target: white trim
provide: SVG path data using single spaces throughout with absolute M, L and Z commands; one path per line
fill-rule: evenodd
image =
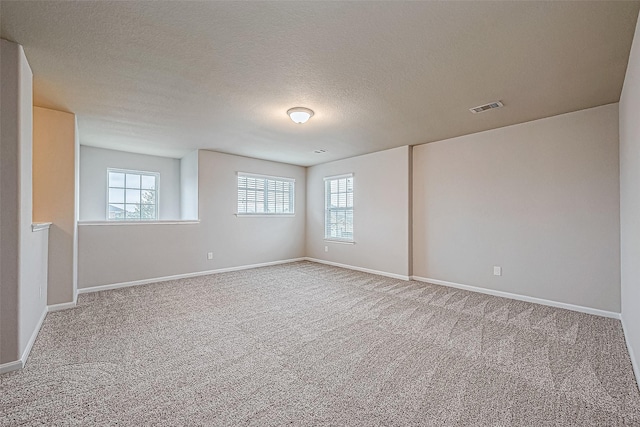
M 407 281 L 410 280 L 409 276 L 392 273 L 381 271 L 360 267 L 338 263 L 310 257 L 303 258 L 308 261 L 329 265 L 362 272 L 388 277 Z
M 633 348 L 628 338 L 627 331 L 625 325 L 624 318 L 621 318 L 621 322 L 625 339 L 626 344 L 632 365 L 632 369 L 635 375 L 636 384 L 640 390 L 640 367 L 635 356 Z
M 48 312 L 48 309 L 45 307 L 37 324 L 26 346 L 21 358 L 22 367 L 24 367 L 26 364 L 32 348 L 40 331 L 40 330 Z
M 345 173 L 347 174 L 343 174 L 337 175 L 324 177 L 324 181 L 331 180 L 339 179 L 344 178 L 353 177 L 354 175 L 354 173 Z
M 328 243 L 335 243 L 340 244 L 353 245 L 357 243 L 353 240 L 345 240 L 329 239 L 325 238 L 324 241 Z
M 238 217 L 295 217 L 295 213 L 287 214 L 282 213 L 274 214 L 256 213 L 258 214 L 248 213 L 235 213 L 234 215 Z
M 51 305 L 47 306 L 47 311 L 50 312 L 54 312 L 68 309 L 75 308 L 76 306 L 76 301 L 72 301 L 74 302 L 63 303 Z
M 236 173 L 237 176 L 241 176 L 255 178 L 262 178 L 291 182 L 296 182 L 295 178 L 268 175 L 251 173 L 250 173 L 238 171 Z
M 23 368 L 23 365 L 22 360 L 16 360 L 18 361 L 9 362 L 2 364 L 0 364 L 0 374 L 2 374 L 13 371 L 18 370 Z
M 48 312 L 47 308 L 45 307 L 29 340 L 24 350 L 20 359 L 15 361 L 5 363 L 0 365 L 0 374 L 22 369 L 26 364 L 32 348 L 36 340 L 40 330 Z
M 581 306 L 533 297 L 501 291 L 484 288 L 468 285 L 416 276 L 412 276 L 411 279 L 416 281 L 425 282 L 475 292 L 501 297 L 538 304 L 565 309 L 578 312 L 621 320 L 621 314 L 619 313 Z
M 268 262 L 241 266 L 224 268 L 213 270 L 167 276 L 141 280 L 117 283 L 113 284 L 101 285 L 83 288 L 78 288 L 78 294 L 90 293 L 135 286 L 162 282 L 179 279 L 196 277 L 215 274 L 249 269 L 301 261 L 305 260 L 305 258 L 294 258 L 296 259 L 291 259 Z
M 49 229 L 52 224 L 52 222 L 40 222 L 38 223 L 32 223 L 32 232 L 36 232 Z
M 198 220 L 169 220 L 147 221 L 143 220 L 129 221 L 118 221 L 114 220 L 108 221 L 78 221 L 78 226 L 116 226 L 139 225 L 176 225 L 195 224 L 199 224 L 201 220 L 197 219 Z

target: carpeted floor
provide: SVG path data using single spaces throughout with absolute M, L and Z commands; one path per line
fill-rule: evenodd
M 154 425 L 279 426 L 283 425 L 384 426 L 579 426 L 640 425 L 640 400 L 619 321 L 417 282 L 408 282 L 307 262 L 303 262 L 81 295 L 76 309 L 48 314 L 25 370 L 0 376 L 0 425 Z

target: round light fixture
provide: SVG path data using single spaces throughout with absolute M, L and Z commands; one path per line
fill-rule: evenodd
M 302 124 L 308 121 L 315 113 L 310 109 L 302 107 L 295 107 L 288 110 L 287 113 L 290 117 L 292 121 L 298 124 Z

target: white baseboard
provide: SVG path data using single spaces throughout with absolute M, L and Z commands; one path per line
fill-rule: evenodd
M 2 364 L 0 364 L 0 374 L 1 374 L 21 369 L 23 368 L 22 360 L 18 360 L 16 361 L 10 362 Z
M 410 280 L 409 276 L 392 273 L 381 271 L 360 267 L 344 264 L 314 258 L 306 257 L 305 260 L 318 263 L 349 269 L 388 277 L 407 281 Z
M 64 310 L 74 308 L 76 307 L 76 301 L 72 301 L 74 302 L 63 303 L 51 305 L 47 306 L 47 310 L 48 312 L 52 312 Z
M 468 285 L 416 276 L 412 276 L 412 280 L 440 285 L 475 292 L 522 301 L 570 310 L 620 320 L 622 315 L 619 313 L 581 306 L 549 300 L 533 297 L 501 291 L 494 290 Z
M 628 338 L 627 329 L 625 326 L 624 318 L 622 318 L 621 321 L 626 344 L 630 358 L 632 366 L 633 371 L 635 375 L 636 380 L 636 384 L 640 390 L 640 367 L 638 364 L 638 360 L 636 359 L 634 351 Z
M 180 279 L 216 274 L 249 269 L 301 261 L 305 260 L 305 258 L 294 258 L 296 259 L 291 259 L 268 262 L 263 263 L 231 267 L 213 270 L 167 276 L 119 283 L 82 288 L 78 288 L 78 294 L 90 293 L 121 288 L 126 287 L 142 285 Z
M 22 369 L 26 364 L 32 348 L 38 335 L 44 321 L 48 312 L 49 311 L 45 308 L 39 319 L 35 328 L 24 350 L 20 359 L 15 361 L 2 364 L 0 364 L 0 374 L 17 370 Z
M 26 365 L 29 355 L 42 326 L 48 312 L 46 307 L 41 315 L 35 328 L 34 329 L 21 358 L 23 368 Z

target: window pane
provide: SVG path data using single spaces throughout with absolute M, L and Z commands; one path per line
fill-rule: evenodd
M 155 176 L 147 175 L 142 175 L 141 178 L 141 188 L 146 189 L 155 189 L 156 187 L 156 178 Z
M 346 192 L 346 179 L 339 179 L 338 182 L 338 191 L 341 192 Z
M 139 189 L 141 185 L 141 176 L 137 174 L 126 174 L 126 187 L 129 188 L 137 188 Z
M 125 215 L 124 204 L 109 204 L 109 219 L 124 219 Z
M 140 219 L 140 206 L 139 204 L 135 204 L 131 205 L 127 204 L 126 207 L 126 219 Z
M 140 190 L 133 190 L 127 189 L 126 192 L 126 202 L 127 204 L 132 203 L 140 203 Z
M 109 175 L 108 180 L 108 186 L 111 187 L 124 187 L 125 185 L 125 174 L 123 173 L 109 172 L 108 175 Z
M 109 188 L 109 203 L 124 203 L 124 189 L 119 189 Z
M 353 207 L 353 193 L 347 193 L 347 199 L 346 204 L 347 202 L 347 207 Z
M 140 210 L 141 208 L 141 219 L 145 219 L 150 220 L 156 219 L 156 209 L 155 205 L 141 205 Z
M 142 203 L 149 204 L 155 204 L 156 202 L 156 191 L 152 190 L 142 190 L 141 193 L 141 198 L 140 202 Z

